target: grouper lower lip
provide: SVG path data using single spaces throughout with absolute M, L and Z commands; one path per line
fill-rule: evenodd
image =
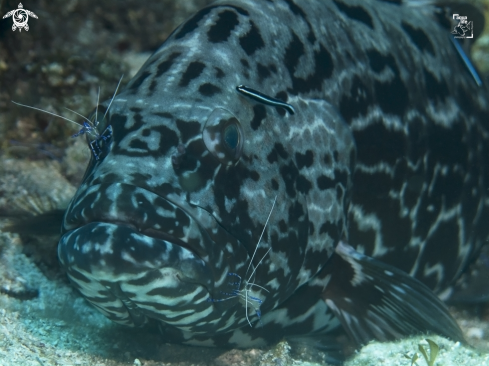
M 92 222 L 62 235 L 59 244 L 59 257 L 62 263 L 75 267 L 84 272 L 108 281 L 119 281 L 128 279 L 148 271 L 170 268 L 174 271 L 174 275 L 181 281 L 201 284 L 211 291 L 214 283 L 212 274 L 202 259 L 193 251 L 176 243 L 181 241 L 175 238 L 167 240 L 146 235 L 135 228 L 130 226 L 103 222 Z

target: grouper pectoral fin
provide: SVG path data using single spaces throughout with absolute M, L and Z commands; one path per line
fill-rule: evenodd
M 428 287 L 399 269 L 357 252 L 350 245 L 340 242 L 327 265 L 323 270 L 327 271 L 330 278 L 322 294 L 324 300 L 339 319 L 345 330 L 358 345 L 362 345 L 373 339 L 387 341 L 418 333 L 435 333 L 449 338 L 455 341 L 465 342 L 462 332 L 445 305 Z

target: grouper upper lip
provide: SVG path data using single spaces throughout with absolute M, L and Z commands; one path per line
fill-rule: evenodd
M 104 183 L 90 186 L 78 193 L 68 209 L 64 218 L 63 233 L 79 228 L 92 222 L 98 222 L 126 226 L 141 234 L 157 239 L 161 239 L 183 247 L 203 260 L 207 255 L 205 250 L 195 238 L 181 239 L 184 235 L 182 225 L 195 225 L 195 230 L 200 229 L 199 237 L 203 231 L 200 223 L 189 210 L 184 208 L 165 197 L 145 188 L 125 183 Z

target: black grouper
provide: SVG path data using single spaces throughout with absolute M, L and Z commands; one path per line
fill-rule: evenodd
M 420 7 L 393 1 L 334 0 L 330 1 L 249 0 L 220 2 L 203 9 L 174 31 L 118 96 L 102 104 L 84 128 L 93 154 L 87 172 L 65 215 L 58 255 L 72 282 L 88 301 L 113 321 L 134 327 L 157 321 L 170 341 L 200 345 L 249 347 L 262 345 L 289 336 L 323 334 L 341 326 L 359 345 L 371 339 L 387 340 L 418 332 L 435 332 L 460 341 L 464 336 L 436 294 L 447 299 L 453 285 L 489 238 L 489 142 L 487 92 L 456 45 L 442 12 L 431 6 Z

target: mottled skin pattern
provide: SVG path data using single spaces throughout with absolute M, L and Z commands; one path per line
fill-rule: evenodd
M 109 123 L 114 130 L 111 142 L 103 147 L 100 160 L 92 159 L 84 179 L 65 216 L 58 255 L 75 286 L 96 307 L 115 322 L 138 326 L 157 319 L 171 341 L 208 345 L 254 346 L 273 341 L 283 336 L 328 331 L 340 324 L 321 295 L 328 281 L 328 262 L 341 238 L 361 252 L 407 272 L 438 293 L 446 291 L 488 238 L 488 118 L 486 89 L 478 88 L 449 40 L 449 29 L 440 26 L 432 8 L 413 8 L 387 1 L 335 1 L 250 0 L 219 2 L 202 10 L 177 29 L 115 99 L 107 118 L 99 124 L 100 133 Z M 242 84 L 293 105 L 296 113 L 292 116 L 282 108 L 266 106 L 237 93 L 235 87 Z M 251 267 L 246 271 L 276 196 L 276 205 Z

